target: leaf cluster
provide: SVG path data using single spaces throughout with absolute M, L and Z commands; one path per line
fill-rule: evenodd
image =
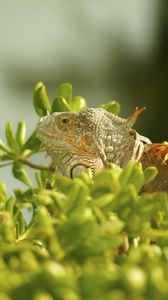
M 132 162 L 123 169 L 113 164 L 109 164 L 105 170 L 93 176 L 86 173 L 82 173 L 73 179 L 58 176 L 50 166 L 33 164 L 29 159 L 40 151 L 40 143 L 34 133 L 26 139 L 25 124 L 20 122 L 14 135 L 11 124 L 6 125 L 6 144 L 0 141 L 1 157 L 1 166 L 8 163 L 12 164 L 13 175 L 25 184 L 25 188 L 14 190 L 12 195 L 8 195 L 4 182 L 0 182 L 0 300 L 20 300 L 24 299 L 35 300 L 120 300 L 135 299 L 139 300 L 156 299 L 166 300 L 168 296 L 168 200 L 166 193 L 142 193 L 141 190 L 144 184 L 149 183 L 156 176 L 156 168 L 150 167 L 143 171 L 140 163 Z M 41 116 L 48 112 L 74 110 L 79 111 L 86 106 L 86 101 L 81 97 L 72 97 L 72 88 L 70 84 L 63 84 L 57 90 L 55 99 L 50 101 L 43 83 L 36 84 L 33 100 L 36 112 Z M 104 108 L 114 113 L 119 113 L 119 106 L 114 100 L 103 105 Z M 30 178 L 25 170 L 25 165 L 34 169 L 35 184 Z M 28 222 L 25 210 L 32 214 Z

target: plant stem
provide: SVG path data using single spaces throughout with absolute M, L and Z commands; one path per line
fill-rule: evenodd
M 7 162 L 9 163 L 0 164 L 0 168 L 8 166 L 13 164 L 13 162 Z
M 25 165 L 29 166 L 31 168 L 39 170 L 45 170 L 50 172 L 54 172 L 55 170 L 55 168 L 53 166 L 39 165 L 33 163 L 25 159 L 21 158 L 17 159 L 16 161 L 24 164 Z
M 42 165 L 38 165 L 31 162 L 23 158 L 19 158 L 15 160 L 14 161 L 2 164 L 0 164 L 0 168 L 1 168 L 11 165 L 15 162 L 19 162 L 30 167 L 31 168 L 39 170 L 45 170 L 49 172 L 55 172 L 55 168 L 51 165 L 52 166 Z

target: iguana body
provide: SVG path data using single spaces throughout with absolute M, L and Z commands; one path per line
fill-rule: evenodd
M 117 164 L 122 167 L 132 160 L 141 161 L 145 168 L 146 165 L 146 150 L 151 146 L 151 142 L 146 138 L 138 134 L 132 127 L 138 116 L 145 109 L 136 109 L 134 113 L 129 118 L 125 119 L 121 118 L 101 109 L 86 108 L 79 113 L 68 112 L 58 113 L 54 113 L 48 116 L 41 118 L 37 127 L 37 133 L 47 152 L 52 158 L 53 162 L 55 163 L 60 174 L 72 177 L 77 173 L 89 168 L 94 173 L 103 169 L 107 162 L 112 162 Z M 152 166 L 151 160 L 148 155 L 147 164 Z M 166 189 L 168 190 L 168 181 L 167 179 Z

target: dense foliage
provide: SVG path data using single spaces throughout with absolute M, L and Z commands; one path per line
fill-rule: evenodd
M 152 180 L 156 174 L 156 169 L 151 167 L 143 171 L 140 163 L 132 162 L 122 170 L 114 164 L 109 164 L 107 169 L 92 177 L 91 174 L 82 173 L 72 180 L 65 177 L 59 177 L 53 171 L 53 165 L 35 165 L 31 160 L 31 156 L 36 155 L 41 151 L 40 143 L 34 131 L 26 141 L 26 127 L 24 123 L 20 122 L 14 135 L 11 123 L 6 124 L 6 144 L 0 140 L 0 155 L 1 167 L 11 164 L 13 175 L 25 184 L 25 189 L 15 189 L 13 194 L 9 197 L 4 183 L 0 182 L 0 300 L 13 300 L 50 300 L 54 299 L 63 300 L 119 300 L 168 299 L 168 199 L 166 193 L 140 193 L 142 186 Z M 72 88 L 70 84 L 62 84 L 57 90 L 56 96 L 53 102 L 49 101 L 45 87 L 42 83 L 38 83 L 35 88 L 33 100 L 36 112 L 41 116 L 53 111 L 79 111 L 86 106 L 86 101 L 81 97 L 72 97 Z M 102 107 L 114 113 L 119 114 L 119 106 L 116 102 L 112 101 L 102 105 Z M 25 165 L 34 168 L 35 180 L 30 178 L 25 170 Z M 26 221 L 25 209 L 32 212 L 31 222 Z M 129 241 L 129 250 L 127 243 L 127 237 Z

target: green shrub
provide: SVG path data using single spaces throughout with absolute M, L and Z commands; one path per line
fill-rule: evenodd
M 54 299 L 63 300 L 120 300 L 131 299 L 135 300 L 152 299 L 168 299 L 168 199 L 166 193 L 139 193 L 141 187 L 152 179 L 156 173 L 155 168 L 150 167 L 143 172 L 140 163 L 132 162 L 122 170 L 114 164 L 109 164 L 108 168 L 92 177 L 88 174 L 82 173 L 72 180 L 65 177 L 59 177 L 53 171 L 52 165 L 37 165 L 31 161 L 31 157 L 41 151 L 40 143 L 34 131 L 26 140 L 26 124 L 20 121 L 15 135 L 10 122 L 6 126 L 6 144 L 0 140 L 0 167 L 12 164 L 13 176 L 25 184 L 25 189 L 15 189 L 13 194 L 9 197 L 4 183 L 0 182 L 0 300 L 13 300 L 50 300 Z M 33 102 L 38 115 L 43 116 L 49 111 L 79 111 L 87 105 L 83 97 L 73 97 L 71 84 L 62 84 L 57 90 L 56 96 L 52 103 L 48 99 L 46 89 L 43 83 L 38 83 L 35 88 Z M 113 100 L 101 106 L 111 112 L 118 114 L 120 109 L 118 104 Z M 34 178 L 31 179 L 25 169 L 25 165 L 34 169 Z M 25 209 L 32 212 L 31 220 L 27 223 Z M 129 250 L 124 252 L 125 241 L 128 237 L 129 243 Z

